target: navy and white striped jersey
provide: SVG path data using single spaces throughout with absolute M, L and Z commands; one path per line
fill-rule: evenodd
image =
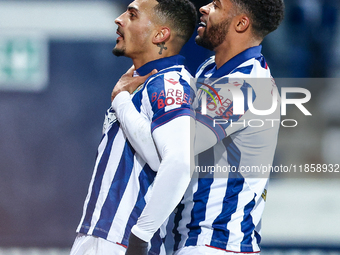
M 156 174 L 134 149 L 128 140 L 119 122 L 116 118 L 114 112 L 111 107 L 107 112 L 105 119 L 102 138 L 99 145 L 93 174 L 84 206 L 83 213 L 77 232 L 97 236 L 127 247 L 130 230 L 136 223 L 151 194 L 154 180 Z M 157 74 L 150 76 L 141 89 L 132 96 L 132 101 L 138 112 L 150 121 L 152 132 L 159 127 L 180 116 L 190 116 L 191 90 L 189 83 L 191 76 L 184 66 L 184 58 L 178 55 L 149 62 L 137 70 L 138 74 L 143 76 L 155 69 L 159 70 Z M 165 234 L 162 230 L 158 230 L 152 239 L 150 254 L 157 254 L 164 253 L 164 247 L 160 248 Z
M 276 145 L 279 126 L 280 114 L 276 87 L 264 58 L 261 53 L 261 46 L 248 49 L 231 59 L 217 70 L 214 57 L 210 58 L 199 67 L 196 77 L 199 89 L 197 95 L 198 100 L 196 114 L 196 134 L 195 147 L 205 147 L 196 159 L 196 167 L 194 175 L 183 199 L 177 208 L 174 228 L 175 250 L 187 246 L 207 246 L 234 252 L 259 252 L 259 245 L 261 238 L 261 219 L 266 197 L 268 181 L 268 174 L 260 175 L 255 170 L 272 164 Z M 248 110 L 252 107 L 263 110 L 269 109 L 272 103 L 278 107 L 269 115 L 259 116 Z M 239 107 L 244 108 L 244 112 L 239 114 L 232 114 L 237 102 Z M 211 147 L 206 145 L 210 143 L 205 137 L 210 137 L 214 142 Z M 244 100 L 241 105 L 236 100 L 236 96 Z M 213 98 L 208 98 L 207 94 L 215 94 Z M 206 104 L 202 101 L 208 99 Z

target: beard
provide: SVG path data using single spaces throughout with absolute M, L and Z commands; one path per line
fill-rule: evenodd
M 195 39 L 196 44 L 212 51 L 217 47 L 222 44 L 225 39 L 225 38 L 228 33 L 229 27 L 231 22 L 231 18 L 228 18 L 218 24 L 212 25 L 209 29 L 209 33 L 206 26 L 202 36 L 197 35 Z
M 121 56 L 125 56 L 125 47 L 123 48 L 117 48 L 117 46 L 115 46 L 112 51 L 113 54 L 118 57 Z

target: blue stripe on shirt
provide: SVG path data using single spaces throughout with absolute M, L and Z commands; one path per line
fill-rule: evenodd
M 231 72 L 231 74 L 238 72 L 245 74 L 250 74 L 253 68 L 253 65 L 248 65 L 250 66 L 241 67 L 236 69 Z
M 156 255 L 160 254 L 161 247 L 163 243 L 163 240 L 160 235 L 160 229 L 158 229 L 156 233 L 153 236 L 150 242 L 151 243 L 151 247 L 148 253 L 148 255 Z
M 202 178 L 198 180 L 198 191 L 194 194 L 193 198 L 194 202 L 194 206 L 191 212 L 191 221 L 187 226 L 190 230 L 188 234 L 188 238 L 185 244 L 185 246 L 194 246 L 197 244 L 197 240 L 198 236 L 201 232 L 201 227 L 199 223 L 205 220 L 206 205 L 209 197 L 210 190 L 210 186 L 211 186 L 213 182 L 213 178 Z
M 263 55 L 260 56 L 256 58 L 255 59 L 260 62 L 262 68 L 263 68 L 267 69 L 268 67 L 268 66 L 265 59 Z
M 230 222 L 232 215 L 236 212 L 238 201 L 238 195 L 241 191 L 244 183 L 244 179 L 238 178 L 229 178 L 225 195 L 223 202 L 222 211 L 214 221 L 211 227 L 214 229 L 210 245 L 221 249 L 225 249 L 229 239 L 230 231 L 228 228 L 228 223 Z
M 244 211 L 244 215 L 243 220 L 241 223 L 241 230 L 244 234 L 243 241 L 242 239 L 241 246 L 241 252 L 253 252 L 252 245 L 252 234 L 254 230 L 255 226 L 253 222 L 253 219 L 250 213 L 251 213 L 254 208 L 255 204 L 255 200 L 256 194 L 254 194 L 254 198 L 245 206 Z
M 252 104 L 255 100 L 256 99 L 256 95 L 255 92 L 251 85 L 245 82 L 242 86 L 241 89 L 242 93 L 243 91 L 244 99 L 244 110 L 245 112 L 248 111 L 249 107 L 248 102 L 248 88 L 251 88 L 252 90 Z
M 121 242 L 122 244 L 127 246 L 128 245 L 128 241 L 131 230 L 132 227 L 136 224 L 137 220 L 144 208 L 146 203 L 144 198 L 147 192 L 149 187 L 152 183 L 153 182 L 156 175 L 156 172 L 152 171 L 150 167 L 146 164 L 143 169 L 140 173 L 138 178 L 139 180 L 140 187 L 136 203 L 132 212 L 131 213 L 126 226 L 125 231 L 123 238 Z
M 101 186 L 102 181 L 110 155 L 112 147 L 112 145 L 119 128 L 119 123 L 117 122 L 112 125 L 112 126 L 107 135 L 108 136 L 108 140 L 104 151 L 101 157 L 100 161 L 98 165 L 96 174 L 93 185 L 92 184 L 92 189 L 89 201 L 87 207 L 85 216 L 80 231 L 82 233 L 87 234 L 91 225 L 92 216 L 94 212 L 98 198 Z
M 133 161 L 135 151 L 132 147 L 130 143 L 126 141 L 122 155 L 122 156 L 116 171 L 107 196 L 102 208 L 100 218 L 95 227 L 93 234 L 95 236 L 101 237 L 106 239 L 111 226 L 111 224 L 115 216 L 121 201 L 123 195 L 130 178 L 133 167 L 134 159 Z
M 227 187 L 225 195 L 223 201 L 222 211 L 212 224 L 213 229 L 214 229 L 210 245 L 222 249 L 226 249 L 227 244 L 229 239 L 230 231 L 227 227 L 231 219 L 232 214 L 236 212 L 238 201 L 238 194 L 242 191 L 244 182 L 244 178 L 239 178 L 240 176 L 237 172 L 230 172 L 228 178 Z M 239 167 L 241 156 L 241 152 L 233 142 L 232 137 L 226 137 L 223 141 L 227 151 L 227 159 L 230 167 L 234 168 L 239 169 Z
M 214 180 L 213 177 L 213 173 L 209 172 L 205 173 L 199 172 L 198 186 L 197 191 L 194 193 L 193 198 L 194 206 L 191 212 L 191 222 L 187 226 L 190 230 L 188 234 L 188 238 L 186 242 L 185 246 L 193 246 L 197 244 L 197 240 L 198 236 L 201 232 L 201 227 L 199 223 L 205 220 L 206 206 L 209 196 L 210 192 L 210 188 Z M 198 166 L 214 166 L 214 150 L 215 149 L 211 148 L 198 155 Z
M 261 237 L 259 233 L 255 230 L 255 232 L 254 230 L 256 240 L 258 244 L 261 242 Z
M 181 240 L 181 235 L 178 230 L 179 224 L 179 223 L 182 219 L 182 213 L 184 209 L 184 204 L 180 203 L 177 207 L 177 212 L 175 212 L 174 222 L 174 226 L 172 231 L 174 235 L 174 250 L 175 252 L 178 248 L 179 244 Z

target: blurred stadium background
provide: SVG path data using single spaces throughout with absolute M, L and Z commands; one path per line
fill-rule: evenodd
M 130 0 L 110 1 L 90 0 L 76 1 L 48 0 L 32 1 L 0 0 L 0 255 L 45 254 L 61 255 L 68 254 L 75 236 L 75 229 L 80 219 L 84 200 L 91 175 L 96 149 L 101 136 L 102 121 L 105 111 L 110 104 L 110 95 L 113 85 L 132 63 L 129 59 L 114 57 L 111 53 L 116 37 L 114 19 L 125 9 Z M 297 119 L 299 123 L 296 128 L 281 128 L 275 161 L 275 165 L 340 164 L 340 59 L 339 0 L 286 0 L 286 17 L 281 27 L 263 42 L 263 52 L 279 86 L 303 86 L 312 92 L 312 100 L 306 105 L 314 116 L 306 117 L 293 107 L 288 109 L 287 118 Z M 263 255 L 340 254 L 340 174 L 293 173 L 289 174 L 274 173 L 268 192 L 267 205 L 263 219 Z M 192 39 L 181 52 L 187 57 L 189 68 L 193 71 L 211 53 L 195 45 Z M 207 1 L 194 1 L 197 6 L 204 5 Z

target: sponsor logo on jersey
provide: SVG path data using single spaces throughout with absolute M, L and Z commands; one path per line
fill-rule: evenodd
M 165 106 L 174 105 L 191 104 L 191 99 L 189 94 L 183 92 L 182 90 L 178 89 L 173 89 L 169 88 L 165 93 L 165 90 L 162 90 L 162 91 L 158 93 L 156 92 L 152 93 L 151 97 L 151 101 L 152 103 L 156 101 L 157 101 L 157 105 L 158 109 L 164 108 Z
M 179 83 L 179 82 L 175 80 L 172 78 L 168 79 L 165 79 L 165 80 L 173 85 L 175 85 Z

